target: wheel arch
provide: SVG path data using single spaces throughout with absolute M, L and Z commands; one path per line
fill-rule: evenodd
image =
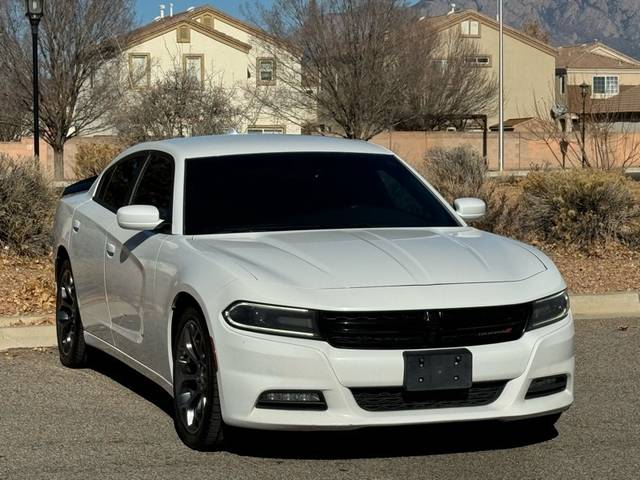
M 197 297 L 187 290 L 180 290 L 175 296 L 171 304 L 171 313 L 169 321 L 168 338 L 168 346 L 170 359 L 173 360 L 173 352 L 177 335 L 177 327 L 179 315 L 185 308 L 192 307 L 198 309 L 205 319 L 205 326 L 207 329 L 207 333 L 210 337 L 212 335 L 208 323 L 206 311 L 201 302 Z
M 56 251 L 54 267 L 55 278 L 58 279 L 59 270 L 61 266 L 63 261 L 67 260 L 70 261 L 70 257 L 68 251 L 64 245 L 59 245 Z

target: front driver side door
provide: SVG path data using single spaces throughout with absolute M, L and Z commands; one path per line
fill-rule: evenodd
M 143 347 L 143 340 L 145 345 L 154 344 L 154 340 L 164 335 L 164 323 L 159 311 L 155 306 L 154 285 L 157 257 L 162 244 L 170 233 L 172 215 L 174 172 L 174 161 L 169 155 L 151 152 L 129 201 L 130 205 L 151 205 L 158 208 L 163 224 L 153 231 L 134 231 L 121 228 L 115 219 L 109 230 L 107 237 L 107 255 L 105 263 L 105 281 L 107 301 L 110 314 L 114 343 L 117 348 L 146 365 L 154 365 L 154 354 Z

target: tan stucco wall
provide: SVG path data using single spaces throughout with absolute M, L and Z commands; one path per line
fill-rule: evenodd
M 419 169 L 423 162 L 428 151 L 434 148 L 453 148 L 464 145 L 470 145 L 480 153 L 482 152 L 482 133 L 462 132 L 385 132 L 374 137 L 371 142 L 389 149 L 411 165 Z M 536 140 L 533 134 L 520 132 L 505 132 L 505 171 L 518 171 L 527 170 L 537 167 L 560 168 L 562 156 L 559 147 L 554 147 L 553 152 L 542 140 Z M 628 155 L 633 145 L 640 145 L 640 133 L 633 134 L 613 134 L 610 144 L 618 150 L 614 157 L 621 159 Z M 488 150 L 487 154 L 489 169 L 493 171 L 498 171 L 498 134 L 492 131 L 488 137 Z M 591 159 L 596 157 L 593 142 L 589 141 L 587 153 Z M 569 151 L 580 152 L 580 147 L 574 138 Z M 576 154 L 568 156 L 567 162 L 576 158 Z M 567 167 L 572 166 L 568 162 Z
M 554 104 L 555 92 L 555 57 L 550 53 L 538 49 L 505 33 L 504 38 L 505 83 L 504 87 L 505 97 L 505 119 L 531 117 L 537 116 L 536 103 L 545 112 Z M 491 67 L 478 67 L 488 69 L 497 79 L 499 74 L 499 31 L 489 25 L 482 23 L 480 29 L 480 37 L 468 39 L 477 45 L 479 55 L 490 55 L 492 60 Z M 453 35 L 460 31 L 460 25 L 456 24 L 442 34 Z M 498 119 L 497 113 L 489 119 L 490 123 L 496 123 Z

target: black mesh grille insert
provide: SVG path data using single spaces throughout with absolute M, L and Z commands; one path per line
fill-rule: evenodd
M 407 393 L 401 387 L 393 388 L 352 388 L 351 391 L 358 405 L 364 410 L 376 412 L 424 409 L 434 409 L 483 406 L 488 405 L 497 400 L 508 381 L 475 382 L 469 390 L 413 393 Z
M 497 343 L 516 340 L 522 336 L 531 312 L 531 304 L 508 306 L 437 310 L 385 311 L 371 312 L 319 312 L 319 327 L 324 338 L 333 346 L 337 348 L 368 349 L 409 349 L 458 347 Z

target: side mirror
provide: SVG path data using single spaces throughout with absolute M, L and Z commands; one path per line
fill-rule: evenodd
M 454 201 L 454 208 L 463 220 L 468 221 L 477 220 L 485 216 L 486 212 L 486 205 L 483 200 L 476 198 L 459 198 Z
M 124 229 L 140 231 L 152 230 L 159 226 L 162 222 L 158 209 L 154 206 L 146 205 L 130 205 L 119 208 L 117 212 L 117 217 L 118 225 Z

